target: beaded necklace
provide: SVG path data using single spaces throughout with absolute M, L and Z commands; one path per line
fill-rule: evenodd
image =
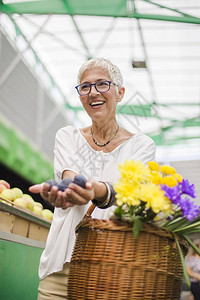
M 91 126 L 91 133 L 93 141 L 96 145 L 100 147 L 104 147 L 110 143 L 114 138 L 117 134 L 119 130 L 119 124 L 118 127 L 116 131 L 113 136 L 112 136 L 110 140 L 109 140 L 103 144 L 98 143 L 95 139 L 93 135 L 93 131 Z

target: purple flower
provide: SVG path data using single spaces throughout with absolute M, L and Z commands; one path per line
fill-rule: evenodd
M 184 216 L 191 222 L 196 218 L 199 216 L 200 211 L 200 207 L 196 205 L 192 202 L 190 200 L 188 197 L 183 198 L 185 199 L 182 198 L 179 203 L 182 211 L 182 215 Z
M 180 207 L 182 212 L 182 216 L 186 217 L 190 222 L 191 222 L 200 215 L 200 207 L 196 205 L 191 201 L 189 197 L 182 198 L 181 195 L 185 194 L 193 198 L 195 198 L 195 189 L 194 184 L 190 184 L 188 180 L 183 179 L 182 183 L 180 183 L 173 187 L 169 187 L 166 185 L 160 185 L 162 190 L 165 192 L 165 197 L 166 197 L 171 200 L 173 204 L 181 206 Z
M 194 184 L 190 184 L 188 180 L 183 179 L 182 182 L 181 184 L 180 182 L 181 190 L 182 190 L 182 194 L 186 194 L 192 197 L 193 198 L 195 198 L 196 197 L 195 192 L 195 188 Z
M 168 218 L 168 220 L 172 221 L 174 218 L 172 215 L 169 215 Z
M 177 185 L 173 187 L 169 187 L 166 185 L 161 185 L 161 189 L 165 192 L 165 197 L 166 197 L 171 200 L 174 204 L 179 204 L 180 199 L 181 195 L 181 187 L 178 185 Z

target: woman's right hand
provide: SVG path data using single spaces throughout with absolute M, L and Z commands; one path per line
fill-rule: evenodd
M 64 194 L 63 192 L 59 191 L 57 186 L 52 186 L 51 189 L 49 184 L 45 182 L 43 182 L 43 183 L 30 186 L 29 189 L 30 192 L 35 193 L 40 193 L 41 197 L 46 201 L 47 201 L 51 204 L 56 207 L 61 207 L 64 209 L 68 207 L 63 206 Z

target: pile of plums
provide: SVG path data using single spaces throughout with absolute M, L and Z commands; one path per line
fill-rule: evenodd
M 83 188 L 86 188 L 85 183 L 86 185 L 86 181 L 87 181 L 85 177 L 81 175 L 76 175 L 73 180 L 70 178 L 65 178 L 60 182 L 58 182 L 54 180 L 47 180 L 46 183 L 48 183 L 50 187 L 49 188 L 50 190 L 52 186 L 57 186 L 59 191 L 65 191 L 65 190 L 68 186 L 70 183 L 74 183 L 78 185 Z

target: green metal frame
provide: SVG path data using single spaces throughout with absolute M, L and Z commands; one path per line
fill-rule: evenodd
M 39 183 L 53 177 L 54 172 L 53 171 L 53 163 L 48 160 L 45 156 L 38 151 L 33 148 L 27 140 L 21 138 L 13 128 L 6 125 L 0 120 L 0 135 L 1 139 L 0 146 L 0 161 L 9 168 L 13 170 L 32 183 Z
M 151 111 L 152 107 L 152 105 L 118 105 L 117 108 L 116 113 L 119 114 L 125 114 L 137 116 L 144 117 L 151 117 L 152 115 Z M 66 103 L 65 106 L 66 109 L 69 109 L 74 111 L 75 112 L 84 111 L 84 108 L 81 106 L 72 106 L 68 103 Z
M 18 37 L 22 37 L 25 42 L 28 45 L 29 51 L 30 49 L 33 54 L 34 58 L 34 61 L 35 59 L 33 69 L 38 67 L 38 65 L 41 65 L 43 70 L 46 74 L 50 80 L 52 88 L 56 87 L 56 88 L 59 92 L 61 97 L 64 99 L 65 99 L 65 97 L 63 93 L 60 89 L 56 82 L 54 80 L 52 74 L 50 74 L 43 62 L 40 59 L 37 54 L 31 46 L 27 40 L 26 37 L 16 23 L 14 17 L 13 19 L 12 14 L 9 14 L 10 21 L 13 23 L 15 31 L 15 40 L 16 42 Z M 0 7 L 0 12 L 1 10 L 1 5 Z
M 166 137 L 165 133 L 169 132 L 175 128 L 186 128 L 193 127 L 200 128 L 200 117 L 195 117 L 197 118 L 193 118 L 180 121 L 176 120 L 173 120 L 171 121 L 171 125 L 164 127 L 161 129 L 161 133 L 155 134 L 149 134 L 149 136 L 153 139 L 156 144 L 160 146 L 163 145 L 163 141 L 165 140 L 166 144 L 169 145 L 179 144 L 187 140 L 199 140 L 199 135 L 190 135 L 190 137 L 185 136 L 185 135 L 173 137 Z
M 140 19 L 145 19 L 165 21 L 176 22 L 191 23 L 196 24 L 200 24 L 200 18 L 186 14 L 178 10 L 167 7 L 151 1 L 144 0 L 142 1 L 150 4 L 159 6 L 160 8 L 164 8 L 177 13 L 181 16 L 164 15 L 156 14 L 146 14 L 134 12 L 133 5 L 134 1 L 120 0 L 109 0 L 111 1 L 103 0 L 99 1 L 95 0 L 42 0 L 39 1 L 15 2 L 11 4 L 6 4 L 1 0 L 0 11 L 7 14 L 12 14 L 16 13 L 21 14 L 58 14 L 79 15 L 99 16 L 116 17 L 124 17 Z

